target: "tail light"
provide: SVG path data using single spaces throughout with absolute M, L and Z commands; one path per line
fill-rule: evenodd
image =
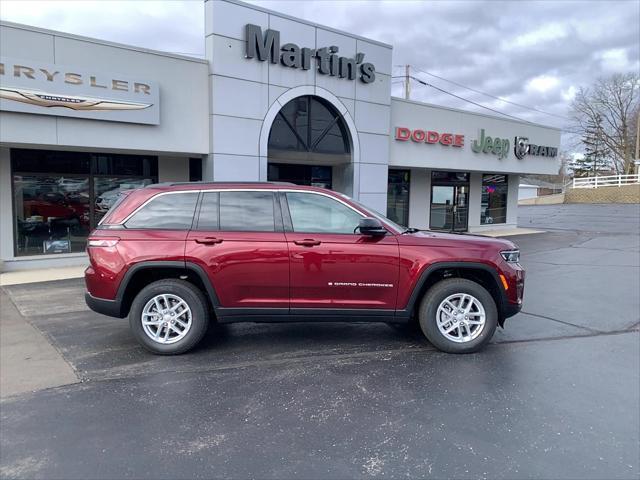
M 88 240 L 88 247 L 113 247 L 119 242 L 119 238 L 113 237 L 106 237 L 102 238 L 94 238 Z

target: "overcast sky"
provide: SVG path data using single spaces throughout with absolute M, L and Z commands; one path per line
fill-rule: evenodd
M 587 86 L 600 76 L 640 70 L 640 1 L 408 1 L 312 1 L 276 0 L 251 2 L 271 9 L 391 44 L 393 50 L 394 75 L 402 75 L 405 69 L 399 65 L 411 64 L 415 75 L 438 87 L 470 100 L 523 119 L 560 127 L 566 124 L 569 104 L 578 86 Z M 0 0 L 0 18 L 6 20 L 160 50 L 204 56 L 204 4 L 200 1 L 28 1 Z M 412 99 L 472 110 L 482 109 L 428 87 L 413 84 Z M 552 116 L 513 106 L 433 77 L 418 70 L 428 72 L 478 90 L 557 115 Z M 393 95 L 402 96 L 402 82 L 398 79 L 392 89 Z

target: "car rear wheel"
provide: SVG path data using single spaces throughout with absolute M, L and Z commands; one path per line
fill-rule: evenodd
M 489 342 L 493 335 L 497 326 L 498 320 L 497 308 L 492 296 L 483 286 L 470 280 L 457 278 L 451 278 L 438 283 L 429 290 L 421 302 L 418 314 L 420 326 L 427 339 L 440 350 L 450 353 L 470 353 L 478 351 Z
M 139 292 L 132 304 L 129 316 L 130 327 L 135 337 L 144 348 L 156 354 L 170 355 L 184 353 L 193 348 L 202 338 L 206 332 L 209 322 L 208 304 L 203 294 L 197 287 L 186 281 L 174 279 L 164 279 L 150 284 Z

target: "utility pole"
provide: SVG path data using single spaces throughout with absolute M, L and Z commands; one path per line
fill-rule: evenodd
M 635 169 L 637 174 L 640 174 L 640 163 L 636 163 L 640 161 L 640 108 L 639 106 L 636 120 L 637 126 L 636 139 L 635 158 Z
M 408 65 L 405 65 L 405 99 L 408 100 L 410 99 L 410 65 L 406 64 Z
M 597 128 L 596 133 L 597 131 L 595 142 L 594 162 L 593 167 L 594 173 L 594 177 L 598 177 L 597 165 L 597 161 L 599 153 L 599 149 L 601 130 L 601 120 L 600 115 L 596 115 L 597 121 Z

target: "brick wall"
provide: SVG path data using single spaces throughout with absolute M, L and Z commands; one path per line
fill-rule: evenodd
M 602 187 L 594 189 L 580 188 L 582 189 L 567 189 L 565 196 L 565 203 L 640 203 L 640 184 L 629 185 L 618 187 Z

